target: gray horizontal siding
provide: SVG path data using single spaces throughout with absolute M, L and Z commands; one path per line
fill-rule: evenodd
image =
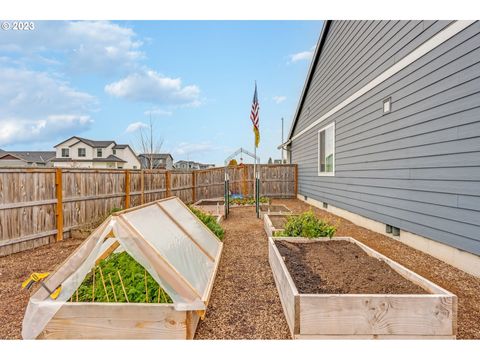
M 299 176 L 299 193 L 350 211 L 476 254 L 480 253 L 480 24 L 476 22 L 344 108 L 305 134 L 294 140 L 291 145 L 291 161 L 298 164 Z M 333 21 L 307 93 L 293 135 L 298 133 L 329 110 L 359 89 L 432 36 L 448 26 L 449 22 L 421 21 L 412 22 L 406 21 L 379 22 Z M 332 121 L 336 124 L 335 177 L 318 176 L 317 154 L 318 146 L 317 133 L 319 129 Z M 392 112 L 384 115 L 382 111 L 382 99 L 392 97 Z

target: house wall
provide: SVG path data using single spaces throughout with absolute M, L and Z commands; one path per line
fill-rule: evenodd
M 122 165 L 124 169 L 141 169 L 141 163 L 133 152 L 129 147 L 124 148 L 126 149 L 117 149 L 116 152 L 116 156 L 127 162 L 128 163 L 123 163 Z
M 392 76 L 292 141 L 290 148 L 291 161 L 298 164 L 298 192 L 302 195 L 379 222 L 389 224 L 404 230 L 474 254 L 480 254 L 480 27 L 480 22 L 475 22 Z M 295 128 L 293 132 L 294 136 L 353 94 L 430 38 L 450 25 L 448 21 L 333 21 L 329 31 Z M 318 130 L 333 121 L 335 122 L 335 176 L 318 176 Z M 392 112 L 383 115 L 382 102 L 387 96 L 392 98 Z
M 24 161 L 19 159 L 1 159 L 0 162 L 0 167 L 23 167 L 28 165 L 27 162 Z

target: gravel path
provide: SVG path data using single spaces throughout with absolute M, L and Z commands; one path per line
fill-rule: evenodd
M 0 257 L 0 339 L 20 339 L 22 322 L 26 307 L 28 303 L 30 295 L 34 292 L 35 286 L 29 291 L 21 288 L 21 283 L 26 279 L 34 272 L 53 272 L 84 240 L 70 239 L 22 252 L 3 257 Z
M 263 227 L 263 222 L 255 218 L 253 206 L 246 208 L 232 208 L 229 219 L 222 224 L 226 229 L 223 253 L 205 320 L 200 322 L 196 334 L 197 339 L 286 339 L 290 338 L 288 329 L 268 262 L 267 240 Z M 351 222 L 319 209 L 313 208 L 316 214 L 338 225 L 338 236 L 351 236 L 457 295 L 458 299 L 458 339 L 480 339 L 480 278 L 474 277 L 443 262 L 381 234 L 376 233 L 355 225 Z M 20 339 L 21 325 L 29 294 L 20 288 L 21 282 L 34 271 L 41 272 L 54 270 L 81 242 L 81 240 L 69 240 L 0 258 L 0 339 Z M 311 208 L 306 203 L 296 200 L 274 200 L 274 204 L 284 204 L 297 213 Z
M 222 256 L 205 319 L 199 323 L 196 334 L 196 339 L 289 339 L 290 335 L 268 261 L 268 255 L 267 238 L 263 228 L 263 221 L 255 218 L 255 207 L 246 207 L 244 208 L 232 208 L 228 219 L 221 224 L 226 230 Z

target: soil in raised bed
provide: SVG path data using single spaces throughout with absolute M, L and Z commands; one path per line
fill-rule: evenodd
M 263 212 L 279 212 L 290 213 L 290 210 L 286 207 L 283 205 L 260 205 L 260 210 Z
M 288 219 L 288 216 L 286 215 L 270 215 L 269 217 L 271 221 L 274 228 L 278 230 L 283 229 Z
M 277 248 L 282 256 L 299 292 L 305 294 L 427 294 L 427 291 L 403 277 L 384 262 L 368 255 L 358 245 L 345 241 L 332 240 L 308 243 L 292 243 L 285 241 L 276 241 Z

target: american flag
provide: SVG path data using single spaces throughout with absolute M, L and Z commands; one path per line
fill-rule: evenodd
M 252 119 L 253 128 L 255 135 L 255 147 L 259 147 L 258 146 L 260 140 L 259 125 L 259 105 L 257 93 L 257 86 L 255 82 L 255 89 L 253 99 L 252 107 L 250 117 L 251 121 Z

